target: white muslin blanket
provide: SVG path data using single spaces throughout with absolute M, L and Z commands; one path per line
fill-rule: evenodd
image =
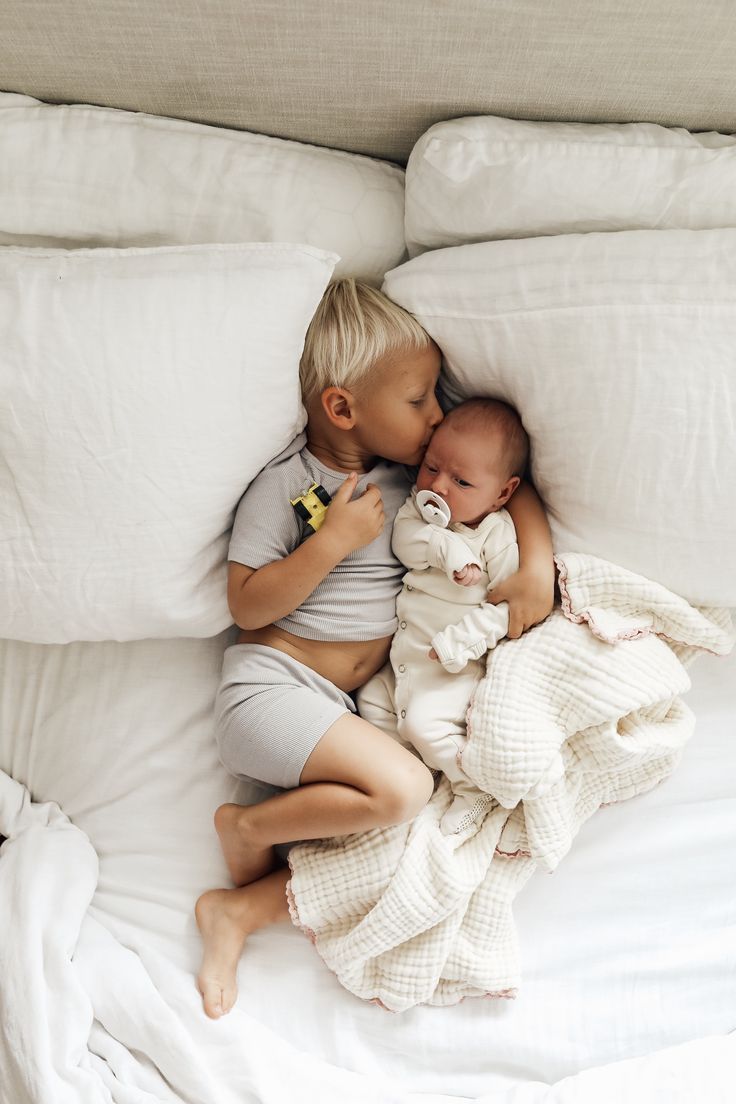
M 725 655 L 735 641 L 729 611 L 695 608 L 660 585 L 590 555 L 566 554 L 557 557 L 562 607 L 519 640 L 505 640 L 489 653 L 486 676 L 481 680 L 469 712 L 468 743 L 461 760 L 466 773 L 496 801 L 478 827 L 457 836 L 443 836 L 438 824 L 452 797 L 443 778 L 430 802 L 412 823 L 291 848 L 290 903 L 293 921 L 308 933 L 325 962 L 348 990 L 400 1012 L 421 1003 L 448 1005 L 468 996 L 514 997 L 520 981 L 517 939 L 512 916 L 512 901 L 537 867 L 550 871 L 563 859 L 582 823 L 603 804 L 620 801 L 650 789 L 672 772 L 694 727 L 694 715 L 678 696 L 691 687 L 685 666 L 702 650 Z

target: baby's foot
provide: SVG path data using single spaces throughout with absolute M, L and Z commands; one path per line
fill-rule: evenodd
M 468 793 L 454 794 L 453 802 L 440 820 L 440 829 L 443 835 L 450 835 L 462 832 L 479 822 L 495 802 L 494 798 L 489 794 L 479 790 Z
M 221 806 L 215 812 L 214 821 L 228 869 L 235 886 L 244 886 L 270 872 L 275 865 L 276 860 L 273 847 L 255 843 L 250 828 L 250 807 L 229 803 Z
M 198 900 L 195 907 L 195 915 L 204 945 L 203 960 L 197 980 L 197 985 L 203 999 L 204 1009 L 209 1018 L 217 1019 L 231 1010 L 237 998 L 237 967 L 249 930 L 247 922 L 248 911 L 238 891 L 214 889 L 204 893 Z

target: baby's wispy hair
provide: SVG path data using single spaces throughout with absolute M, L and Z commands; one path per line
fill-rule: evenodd
M 464 426 L 476 428 L 502 442 L 502 457 L 508 468 L 507 474 L 509 478 L 516 476 L 524 478 L 529 456 L 529 439 L 518 413 L 513 406 L 501 400 L 480 397 L 465 401 L 452 409 L 446 414 L 444 423 L 458 429 Z

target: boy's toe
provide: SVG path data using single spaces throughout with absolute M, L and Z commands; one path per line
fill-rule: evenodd
M 220 981 L 199 977 L 198 982 L 198 987 L 202 996 L 204 1010 L 209 1018 L 218 1019 L 229 1012 L 233 1006 L 236 994 L 227 990 Z
M 220 986 L 216 984 L 200 978 L 198 981 L 198 988 L 202 996 L 204 1011 L 209 1017 L 214 1019 L 218 1018 L 223 1014 L 222 1001 L 222 991 Z

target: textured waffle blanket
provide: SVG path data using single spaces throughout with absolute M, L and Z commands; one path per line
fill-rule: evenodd
M 562 604 L 545 621 L 518 640 L 503 640 L 489 655 L 486 675 L 479 685 L 469 712 L 468 741 L 461 763 L 470 777 L 496 800 L 481 822 L 460 836 L 443 836 L 438 823 L 452 799 L 448 783 L 442 778 L 429 804 L 411 824 L 304 844 L 291 849 L 290 903 L 293 921 L 307 932 L 323 959 L 347 990 L 400 1012 L 421 1003 L 448 1005 L 470 996 L 514 997 L 520 982 L 518 946 L 512 915 L 513 899 L 537 867 L 552 871 L 569 849 L 580 826 L 600 805 L 621 801 L 650 789 L 672 772 L 694 727 L 694 715 L 679 697 L 691 686 L 685 666 L 701 651 L 727 654 L 735 641 L 728 611 L 695 608 L 658 584 L 590 555 L 567 554 L 557 557 Z

